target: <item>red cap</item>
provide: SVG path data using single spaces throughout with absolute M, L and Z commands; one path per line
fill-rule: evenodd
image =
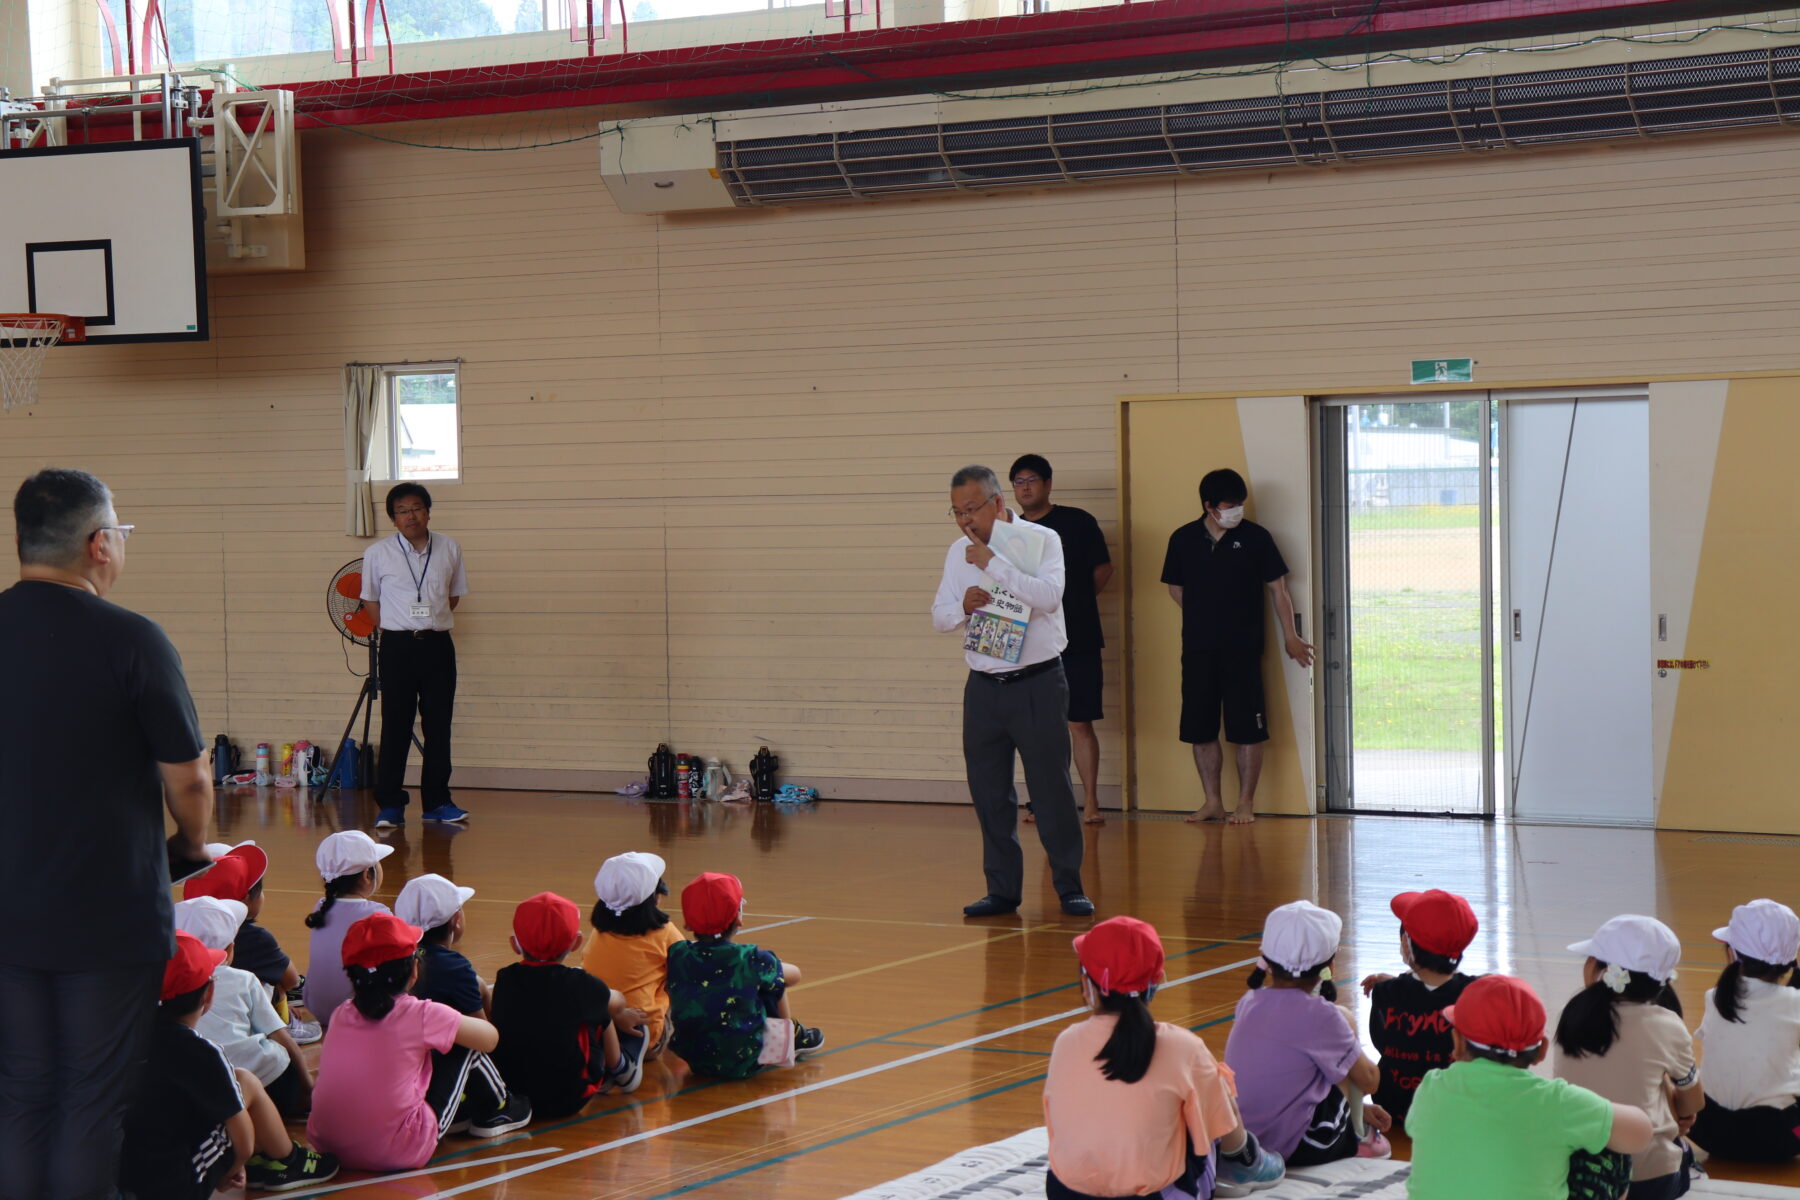
M 208 949 L 199 939 L 182 930 L 175 933 L 176 947 L 174 955 L 165 966 L 159 999 L 164 1001 L 193 992 L 204 986 L 211 978 L 215 969 L 225 960 L 226 951 Z
M 1501 975 L 1485 975 L 1467 984 L 1454 1005 L 1444 1010 L 1446 1018 L 1467 1041 L 1480 1047 L 1516 1053 L 1533 1049 L 1544 1042 L 1547 1012 L 1530 985 L 1518 978 Z
M 244 902 L 251 889 L 264 877 L 268 863 L 267 854 L 256 845 L 246 844 L 234 848 L 213 861 L 213 866 L 183 883 L 183 900 L 207 897 Z
M 724 934 L 741 915 L 744 896 L 741 882 L 733 875 L 708 872 L 699 875 L 684 888 L 681 899 L 684 922 L 693 933 L 704 936 Z
M 1155 983 L 1164 966 L 1164 950 L 1154 926 L 1126 915 L 1105 920 L 1072 940 L 1085 974 L 1103 992 L 1137 995 Z
M 1471 906 L 1463 897 L 1437 889 L 1403 893 L 1392 898 L 1391 909 L 1415 947 L 1452 959 L 1459 959 L 1477 933 L 1479 925 Z
M 518 905 L 513 918 L 513 934 L 519 949 L 526 959 L 542 963 L 558 962 L 568 953 L 577 938 L 580 927 L 580 913 L 573 901 L 554 893 L 546 892 L 532 896 Z
M 372 969 L 395 960 L 409 957 L 414 954 L 423 935 L 422 930 L 389 913 L 377 913 L 357 920 L 347 930 L 343 941 L 341 958 L 344 965 Z

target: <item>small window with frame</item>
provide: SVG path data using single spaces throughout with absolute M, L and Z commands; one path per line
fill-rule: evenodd
M 414 480 L 429 483 L 460 482 L 460 370 L 457 362 L 382 365 L 381 416 L 371 448 L 372 477 L 385 481 Z

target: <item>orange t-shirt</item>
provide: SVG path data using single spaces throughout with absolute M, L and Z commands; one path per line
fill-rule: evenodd
M 1118 1017 L 1112 1014 L 1098 1014 L 1061 1032 L 1054 1045 L 1044 1089 L 1044 1108 L 1049 1140 L 1049 1163 L 1059 1180 L 1071 1189 L 1097 1196 L 1149 1195 L 1175 1181 L 1186 1169 L 1189 1139 L 1200 1153 L 1236 1126 L 1234 1077 L 1199 1037 L 1179 1026 L 1158 1022 L 1155 1050 L 1146 1075 L 1134 1084 L 1105 1078 L 1096 1057 L 1110 1036 Z
M 652 1048 L 658 1043 L 670 1004 L 666 989 L 668 949 L 674 943 L 684 940 L 675 925 L 671 923 L 646 934 L 634 936 L 595 932 L 590 937 L 582 963 L 583 969 L 625 995 L 627 1005 L 647 1014 L 648 1043 Z

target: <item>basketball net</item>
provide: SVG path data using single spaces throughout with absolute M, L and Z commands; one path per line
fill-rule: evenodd
M 51 315 L 8 314 L 0 317 L 0 407 L 7 411 L 34 404 L 37 398 L 39 376 L 49 351 L 61 338 L 65 318 Z

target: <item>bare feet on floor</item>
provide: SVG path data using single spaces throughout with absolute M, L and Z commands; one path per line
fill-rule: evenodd
M 1183 819 L 1188 823 L 1218 823 L 1226 821 L 1227 815 L 1222 805 L 1208 804 Z
M 1229 825 L 1245 825 L 1254 823 L 1255 817 L 1254 810 L 1247 805 L 1241 805 L 1233 811 L 1228 820 Z
M 1083 819 L 1083 824 L 1098 826 L 1106 824 L 1106 819 L 1096 807 L 1085 812 Z

